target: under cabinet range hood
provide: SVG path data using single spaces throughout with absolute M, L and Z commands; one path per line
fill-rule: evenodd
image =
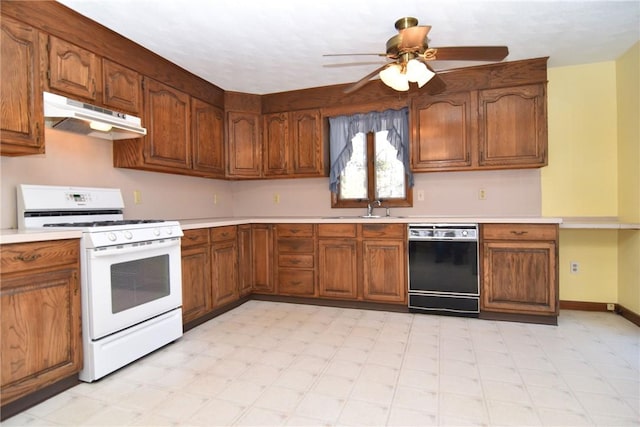
M 92 105 L 47 92 L 43 92 L 45 126 L 51 128 L 88 136 L 111 140 L 139 138 L 147 134 L 147 130 L 141 126 L 141 119 L 137 117 Z

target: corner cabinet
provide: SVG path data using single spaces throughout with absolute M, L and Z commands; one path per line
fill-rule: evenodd
M 262 174 L 261 150 L 260 113 L 228 111 L 227 116 L 227 177 L 232 178 L 260 178 Z
M 0 155 L 17 155 L 39 154 L 44 152 L 44 124 L 40 72 L 40 55 L 39 32 L 35 29 L 3 15 L 0 24 L 0 41 L 1 51 L 0 72 L 3 82 L 0 86 Z
M 77 374 L 82 366 L 81 307 L 79 268 L 80 249 L 78 239 L 2 245 L 0 282 L 2 354 L 0 383 L 0 396 L 3 406 L 15 401 L 22 397 Z
M 319 109 L 297 111 L 269 114 L 263 115 L 263 168 L 265 177 L 315 177 L 326 176 L 325 166 L 325 158 L 321 114 Z
M 534 316 L 539 319 L 546 317 L 549 323 L 556 323 L 559 310 L 558 297 L 558 272 L 557 268 L 558 226 L 554 224 L 483 224 L 481 228 L 481 255 L 482 265 L 481 298 L 481 317 L 493 314 Z
M 214 178 L 224 178 L 225 174 L 224 135 L 224 114 L 223 110 L 207 103 L 196 98 L 191 98 L 191 128 L 193 158 L 192 167 L 195 172 L 204 176 Z
M 537 168 L 547 165 L 547 130 L 546 83 L 462 92 L 431 96 L 427 95 L 416 97 L 412 102 L 412 128 L 411 157 L 412 171 L 417 172 L 525 168 Z

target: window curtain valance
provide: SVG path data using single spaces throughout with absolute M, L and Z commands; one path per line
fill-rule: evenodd
M 410 171 L 409 156 L 409 141 L 408 108 L 397 110 L 386 110 L 382 112 L 373 112 L 361 114 L 338 116 L 329 118 L 330 130 L 330 178 L 329 187 L 332 192 L 337 193 L 340 174 L 350 160 L 353 150 L 352 139 L 359 133 L 377 132 L 387 130 L 388 132 L 387 138 L 390 143 L 397 151 L 397 157 L 403 164 L 409 179 L 409 187 L 413 186 L 413 176 Z

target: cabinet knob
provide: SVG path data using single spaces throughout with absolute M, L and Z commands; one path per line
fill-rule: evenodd
M 21 254 L 16 257 L 19 260 L 25 262 L 32 262 L 36 260 L 41 257 L 41 255 L 37 253 L 33 253 L 29 254 Z
M 511 233 L 515 235 L 520 236 L 527 234 L 527 231 L 520 231 L 512 230 Z

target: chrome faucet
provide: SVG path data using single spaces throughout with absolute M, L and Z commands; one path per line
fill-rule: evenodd
M 372 202 L 369 202 L 367 205 L 367 216 L 372 216 L 373 212 L 373 210 L 376 206 L 377 204 L 377 207 L 381 207 L 382 203 L 380 200 L 376 200 Z

